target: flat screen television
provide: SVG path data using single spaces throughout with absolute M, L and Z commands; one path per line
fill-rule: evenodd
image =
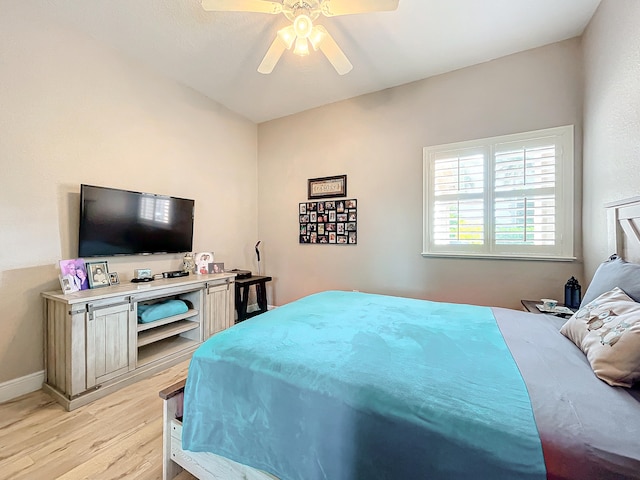
M 171 253 L 182 253 L 192 251 L 194 212 L 195 200 L 82 184 L 80 198 L 79 244 L 79 257 L 85 257 Z

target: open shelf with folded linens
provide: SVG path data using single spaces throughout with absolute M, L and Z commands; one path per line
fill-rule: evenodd
M 161 298 L 154 297 L 146 301 L 140 301 L 137 305 L 137 366 L 145 365 L 201 343 L 203 339 L 202 324 L 200 315 L 202 298 L 200 289 L 192 291 L 188 291 Z

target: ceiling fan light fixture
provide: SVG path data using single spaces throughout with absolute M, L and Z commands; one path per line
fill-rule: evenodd
M 296 38 L 296 34 L 293 25 L 290 25 L 278 31 L 277 34 L 278 38 L 283 42 L 287 49 L 291 49 L 293 43 Z
M 307 38 L 303 37 L 297 37 L 296 40 L 294 51 L 293 53 L 300 56 L 308 56 L 310 52 L 309 53 L 309 48 Z
M 315 51 L 317 51 L 320 45 L 324 40 L 326 38 L 326 34 L 319 28 L 314 26 L 314 27 L 308 39 L 309 41 L 312 45 Z
M 320 25 L 313 24 L 321 14 L 327 17 L 373 12 L 392 11 L 398 8 L 399 0 L 199 0 L 206 11 L 219 11 L 252 12 L 272 14 L 283 14 L 292 24 L 278 31 L 276 36 L 264 57 L 258 69 L 261 74 L 270 74 L 285 50 L 291 50 L 295 41 L 294 53 L 300 56 L 310 55 L 309 42 L 315 50 L 321 50 L 339 75 L 343 75 L 351 71 L 353 67 L 344 53 L 326 29 Z
M 311 33 L 313 28 L 313 24 L 311 18 L 305 14 L 298 14 L 293 23 L 295 33 L 298 37 L 307 38 Z

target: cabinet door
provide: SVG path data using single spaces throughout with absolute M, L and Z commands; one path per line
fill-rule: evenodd
M 45 299 L 45 372 L 46 376 L 45 383 L 59 391 L 67 397 L 78 395 L 86 390 L 85 329 L 85 315 L 86 311 L 84 307 L 72 306 L 50 299 Z
M 231 293 L 234 287 L 234 283 L 230 282 L 221 285 L 213 286 L 207 286 L 206 295 L 206 300 L 205 339 L 233 325 L 234 295 Z
M 135 366 L 135 354 L 132 350 L 130 330 L 130 304 L 121 304 L 113 306 L 96 309 L 87 313 L 86 326 L 86 334 L 87 388 L 93 387 L 100 383 L 127 372 Z

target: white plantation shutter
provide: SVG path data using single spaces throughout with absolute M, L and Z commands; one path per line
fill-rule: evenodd
M 510 245 L 554 245 L 556 240 L 556 147 L 554 142 L 549 139 L 541 139 L 496 145 L 494 160 L 494 192 L 495 240 L 497 244 Z
M 484 243 L 484 193 L 485 159 L 483 154 L 470 151 L 453 155 L 447 152 L 434 160 L 433 168 L 434 188 L 433 217 L 433 241 L 438 245 L 456 244 L 461 245 L 480 244 Z
M 423 255 L 433 254 L 567 259 L 573 256 L 573 126 L 568 126 L 520 134 L 424 148 L 425 230 Z

